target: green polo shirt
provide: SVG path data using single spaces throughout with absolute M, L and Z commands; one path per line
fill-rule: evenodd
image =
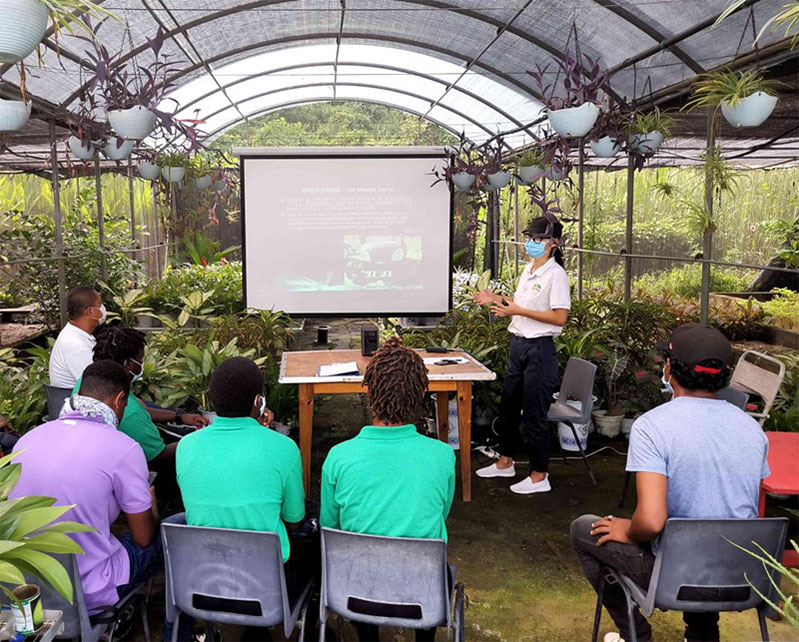
M 157 427 L 152 420 L 143 403 L 131 392 L 128 397 L 126 408 L 119 426 L 118 430 L 129 436 L 140 445 L 148 462 L 158 456 L 165 449 L 165 443 Z M 72 394 L 77 394 L 81 384 L 80 378 L 76 384 Z
M 412 424 L 396 427 L 365 426 L 356 437 L 337 445 L 330 450 L 322 469 L 320 522 L 324 526 L 354 532 L 388 536 L 439 539 L 447 540 L 446 522 L 453 500 L 455 485 L 455 456 L 452 448 L 443 442 L 420 435 Z
M 232 529 L 276 532 L 279 536 L 284 562 L 290 557 L 289 540 L 284 522 L 299 522 L 305 517 L 305 499 L 300 451 L 290 438 L 263 426 L 251 417 L 217 417 L 210 426 L 183 437 L 177 448 L 177 478 L 186 510 L 187 524 L 192 525 Z

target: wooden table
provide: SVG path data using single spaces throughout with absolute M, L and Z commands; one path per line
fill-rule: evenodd
M 766 493 L 785 495 L 799 495 L 799 433 L 777 432 L 765 432 L 769 442 L 768 460 L 770 471 L 770 476 L 762 481 L 761 486 L 758 512 L 760 517 L 764 517 L 765 509 Z M 790 544 L 785 552 L 783 560 L 784 566 L 799 567 L 799 556 Z
M 314 400 L 315 394 L 355 394 L 368 392 L 363 383 L 363 374 L 370 358 L 362 356 L 360 350 L 333 350 L 328 351 L 308 351 L 284 352 L 282 356 L 279 383 L 299 385 L 299 428 L 305 490 L 309 492 L 310 478 Z M 471 461 L 470 456 L 472 401 L 472 382 L 477 381 L 494 381 L 497 375 L 465 352 L 455 351 L 444 354 L 429 353 L 425 350 L 418 350 L 422 358 L 435 357 L 439 359 L 457 357 L 467 358 L 467 363 L 442 366 L 428 365 L 428 391 L 437 393 L 437 410 L 440 440 L 447 442 L 448 392 L 457 393 L 459 434 L 461 455 L 460 459 L 463 499 L 469 502 L 471 498 Z M 358 364 L 360 375 L 330 377 L 316 377 L 319 366 L 354 361 Z

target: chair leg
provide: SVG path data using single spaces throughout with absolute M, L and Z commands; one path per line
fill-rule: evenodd
M 147 610 L 148 603 L 148 599 L 144 599 L 142 603 L 141 609 L 142 623 L 144 635 L 145 642 L 150 642 L 151 638 L 148 615 Z
M 629 637 L 630 639 L 625 642 L 637 642 L 637 634 L 634 614 L 635 606 L 631 599 L 630 599 L 629 595 L 626 595 L 627 611 L 628 622 L 629 632 Z
M 176 611 L 176 616 L 173 625 L 173 629 L 172 633 L 171 642 L 178 642 L 178 631 L 180 623 L 181 615 L 180 611 Z
M 454 642 L 464 642 L 465 638 L 465 633 L 464 629 L 465 625 L 464 618 L 464 585 L 459 582 L 456 586 L 455 619 Z
M 113 622 L 110 627 L 108 635 L 108 642 L 113 642 L 114 640 L 114 635 L 116 630 L 117 624 L 117 622 Z
M 762 642 L 769 642 L 769 635 L 767 626 L 767 622 L 764 609 L 760 608 L 757 611 L 758 619 L 760 627 L 761 636 Z
M 214 633 L 213 623 L 209 621 L 206 621 L 206 642 L 214 642 L 215 638 Z
M 621 508 L 624 506 L 625 500 L 632 474 L 630 471 L 625 472 L 625 477 L 623 485 L 622 490 L 621 496 L 618 502 L 618 507 Z
M 577 433 L 575 427 L 572 422 L 568 421 L 567 424 L 570 428 L 572 432 L 587 471 L 594 486 L 597 487 L 597 482 L 594 475 L 587 458 L 584 450 L 580 441 Z
M 560 444 L 558 437 L 558 422 L 550 422 L 550 426 L 551 426 L 556 439 Z M 566 455 L 566 451 L 560 446 L 560 454 L 564 464 L 568 465 L 568 460 Z
M 592 642 L 597 642 L 602 612 L 604 591 L 606 581 L 604 572 L 600 572 L 600 582 L 597 594 L 597 601 L 595 611 L 593 630 L 591 638 Z

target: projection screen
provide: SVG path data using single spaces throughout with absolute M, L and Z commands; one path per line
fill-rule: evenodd
M 442 170 L 450 161 L 445 148 L 415 147 L 368 148 L 304 148 L 243 148 L 234 150 L 241 160 L 242 209 L 241 214 L 245 304 L 249 308 L 282 310 L 296 316 L 418 316 L 442 314 L 451 308 L 451 249 L 453 198 L 447 181 L 434 183 L 433 169 Z

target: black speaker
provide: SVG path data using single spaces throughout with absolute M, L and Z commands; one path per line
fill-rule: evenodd
M 361 336 L 362 356 L 372 356 L 377 350 L 379 346 L 379 329 L 375 326 L 361 326 Z

